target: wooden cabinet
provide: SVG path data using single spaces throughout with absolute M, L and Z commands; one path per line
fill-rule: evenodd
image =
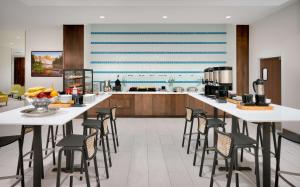
M 152 96 L 152 112 L 153 116 L 172 116 L 174 114 L 172 110 L 172 95 L 166 94 L 155 94 L 153 95 Z
M 173 109 L 172 111 L 173 115 L 180 117 L 181 116 L 185 116 L 186 111 L 185 108 L 187 105 L 188 107 L 187 103 L 186 98 L 189 97 L 184 94 L 179 94 L 177 95 L 172 95 L 172 109 Z
M 110 98 L 109 106 L 111 107 L 116 106 L 118 107 L 117 112 L 117 116 L 127 117 L 128 116 L 133 116 L 134 114 L 135 102 L 135 98 L 133 94 L 113 94 Z
M 109 98 L 105 100 L 100 103 L 89 110 L 88 111 L 88 116 L 91 117 L 96 117 L 97 113 L 96 115 L 96 111 L 100 108 L 109 108 L 110 106 L 110 100 Z
M 134 99 L 135 104 L 134 115 L 137 116 L 151 116 L 153 114 L 152 109 L 152 99 L 153 95 L 151 94 L 137 94 L 133 97 L 135 97 L 135 101 Z

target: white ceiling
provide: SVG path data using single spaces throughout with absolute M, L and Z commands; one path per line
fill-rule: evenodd
M 215 23 L 246 24 L 250 24 L 280 9 L 297 0 L 0 0 L 0 29 L 17 28 L 25 28 L 39 26 L 39 27 L 51 25 L 74 24 L 121 23 L 210 23 L 217 24 Z M 100 14 L 106 17 L 104 19 L 99 19 Z M 168 19 L 161 19 L 164 15 L 168 16 Z M 229 15 L 233 17 L 230 19 L 224 19 Z

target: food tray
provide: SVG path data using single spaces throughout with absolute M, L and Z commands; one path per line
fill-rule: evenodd
M 28 109 L 27 109 L 20 111 L 23 115 L 31 117 L 40 117 L 47 116 L 55 114 L 58 110 L 58 108 L 49 108 L 48 110 L 44 111 L 37 110 L 34 108 L 30 108 Z
M 239 104 L 237 104 L 237 108 L 241 109 L 242 110 L 273 110 L 273 106 L 269 105 L 270 106 L 247 106 Z

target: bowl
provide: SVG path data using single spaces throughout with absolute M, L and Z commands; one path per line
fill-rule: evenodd
M 69 103 L 72 99 L 72 95 L 64 94 L 59 96 L 59 101 L 62 103 Z

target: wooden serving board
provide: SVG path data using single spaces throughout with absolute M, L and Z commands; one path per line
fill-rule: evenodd
M 51 104 L 47 107 L 50 108 L 68 108 L 72 106 L 72 104 L 65 104 L 59 103 L 61 104 Z
M 236 100 L 228 98 L 227 97 L 227 102 L 229 102 L 235 104 L 240 104 L 241 101 Z
M 242 110 L 273 110 L 273 106 L 268 105 L 270 106 L 246 106 L 238 104 L 237 103 L 237 108 L 241 109 Z

